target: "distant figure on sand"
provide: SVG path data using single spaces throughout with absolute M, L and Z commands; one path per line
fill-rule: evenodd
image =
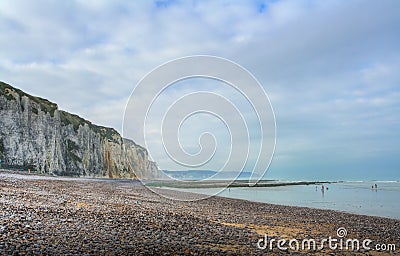
M 324 198 L 324 195 L 325 189 L 324 185 L 321 186 L 322 198 Z
M 377 191 L 377 186 L 378 188 L 377 184 L 373 185 L 375 186 L 375 190 Z

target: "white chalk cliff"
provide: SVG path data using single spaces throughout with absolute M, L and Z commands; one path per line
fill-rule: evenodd
M 5 83 L 0 82 L 0 158 L 3 164 L 12 167 L 30 168 L 38 173 L 62 175 L 119 178 L 157 178 L 158 172 L 156 164 L 148 159 L 147 150 L 130 140 L 122 138 L 118 132 L 114 129 L 95 125 L 80 117 L 58 109 L 58 105 L 42 98 L 32 96 Z

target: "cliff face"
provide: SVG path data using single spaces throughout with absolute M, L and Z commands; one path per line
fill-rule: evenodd
M 141 178 L 144 174 L 150 178 L 157 178 L 157 167 L 155 163 L 148 160 L 148 155 L 146 149 L 129 140 L 123 138 L 113 129 L 94 125 L 90 122 L 70 113 L 60 110 L 56 104 L 42 98 L 34 97 L 4 83 L 0 82 L 0 158 L 5 165 L 12 166 L 28 167 L 33 170 L 42 173 L 61 175 L 121 178 Z

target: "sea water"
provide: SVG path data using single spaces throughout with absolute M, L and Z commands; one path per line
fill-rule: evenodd
M 322 190 L 322 185 L 294 185 L 274 187 L 246 187 L 226 189 L 222 192 L 218 194 L 219 196 L 276 204 L 292 206 L 299 206 L 323 209 L 329 209 L 359 214 L 386 217 L 400 219 L 400 206 L 399 202 L 400 194 L 400 181 L 376 181 L 368 182 L 360 181 L 358 182 L 347 182 L 324 184 L 324 190 Z M 216 194 L 220 189 L 211 188 L 203 189 L 183 189 L 181 190 L 211 195 Z M 377 183 L 377 189 L 373 186 Z

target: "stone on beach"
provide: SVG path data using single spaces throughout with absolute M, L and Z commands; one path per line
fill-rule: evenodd
M 340 227 L 345 227 L 350 237 L 396 244 L 399 249 L 400 220 L 350 214 L 327 210 L 283 206 L 216 197 L 194 202 L 173 201 L 159 196 L 135 181 L 125 182 L 115 180 L 40 178 L 34 179 L 0 173 L 0 217 L 0 255 L 25 254 L 62 255 L 202 255 L 264 255 L 271 252 L 258 249 L 257 242 L 265 234 L 274 238 L 297 239 L 311 238 L 320 239 L 336 235 L 336 230 Z M 272 251 L 275 255 L 300 254 L 292 250 L 287 253 L 276 248 Z M 328 250 L 324 250 L 319 253 L 335 253 Z M 357 252 L 360 256 L 366 252 Z

